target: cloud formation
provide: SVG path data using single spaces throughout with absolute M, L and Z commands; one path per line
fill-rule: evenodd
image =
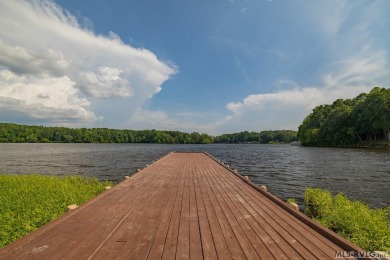
M 381 42 L 376 42 L 377 37 L 372 32 L 372 16 L 361 20 L 361 13 L 356 13 L 356 8 L 363 8 L 363 14 L 376 13 L 376 20 L 384 16 L 383 11 L 378 3 L 374 2 L 368 6 L 362 6 L 358 5 L 346 6 L 346 2 L 340 2 L 337 7 L 326 10 L 308 9 L 309 16 L 305 17 L 316 22 L 317 29 L 324 39 L 328 39 L 327 46 L 329 53 L 328 61 L 320 67 L 321 74 L 318 75 L 318 83 L 311 85 L 301 84 L 293 79 L 279 79 L 274 81 L 275 91 L 271 93 L 262 93 L 249 95 L 240 101 L 228 103 L 226 107 L 231 113 L 215 125 L 218 132 L 235 132 L 250 129 L 254 130 L 297 129 L 306 115 L 308 115 L 315 106 L 322 104 L 328 104 L 339 98 L 352 98 L 363 92 L 368 92 L 375 86 L 387 87 L 389 82 L 390 70 L 388 63 L 388 52 L 381 46 Z M 315 11 L 323 12 L 317 16 Z M 345 30 L 346 26 L 350 30 Z
M 156 49 L 163 48 L 164 55 L 175 57 L 182 65 L 183 73 L 173 81 L 170 89 L 160 95 L 162 84 L 172 77 L 178 70 L 175 65 L 161 60 L 151 51 L 141 48 L 135 48 L 123 42 L 120 36 L 111 31 L 101 35 L 93 31 L 93 27 L 87 18 L 77 18 L 50 0 L 20 0 L 16 1 L 0 1 L 0 105 L 0 120 L 10 119 L 15 121 L 26 122 L 74 126 L 129 128 L 137 129 L 148 128 L 205 132 L 215 134 L 247 130 L 252 131 L 271 129 L 296 129 L 313 107 L 341 98 L 351 98 L 362 92 L 366 92 L 376 85 L 387 87 L 390 77 L 387 31 L 389 21 L 386 17 L 387 4 L 382 1 L 327 1 L 309 3 L 302 1 L 282 4 L 275 2 L 245 2 L 245 15 L 241 15 L 236 8 L 226 8 L 226 2 L 220 5 L 221 11 L 204 20 L 208 26 L 195 27 L 199 14 L 195 12 L 187 17 L 175 16 L 160 24 L 161 18 L 146 12 L 137 18 L 137 7 L 133 9 L 134 19 L 125 21 L 150 21 L 138 30 L 148 32 L 141 41 Z M 122 18 L 101 21 L 125 31 Z M 175 13 L 180 1 L 173 1 L 168 9 Z M 122 7 L 126 8 L 130 8 L 126 1 L 121 1 Z M 190 19 L 192 27 L 185 27 Z M 202 100 L 207 95 L 215 97 Z M 183 85 L 182 91 L 175 91 Z M 178 22 L 183 26 L 175 27 Z M 229 10 L 234 10 L 234 17 Z
M 2 70 L 0 73 L 0 105 L 1 111 L 0 115 L 9 115 L 14 113 L 17 115 L 27 115 L 32 118 L 43 120 L 49 120 L 55 123 L 60 123 L 73 122 L 74 124 L 89 123 L 96 121 L 98 118 L 89 110 L 90 102 L 85 98 L 79 97 L 79 91 L 69 77 L 65 76 L 59 77 L 49 77 L 45 76 L 37 77 L 33 75 L 19 75 L 7 70 Z
M 262 130 L 267 129 L 273 130 L 278 129 L 297 129 L 305 116 L 309 114 L 314 107 L 321 104 L 328 104 L 339 98 L 352 98 L 363 92 L 368 92 L 375 86 L 382 86 L 383 83 L 389 82 L 390 72 L 384 51 L 375 51 L 365 47 L 360 53 L 340 64 L 335 72 L 331 72 L 322 76 L 321 84 L 317 86 L 301 86 L 295 82 L 291 81 L 288 82 L 291 88 L 283 89 L 273 93 L 259 94 L 249 95 L 241 101 L 227 104 L 227 109 L 232 113 L 228 116 L 216 124 L 220 132 L 224 129 L 229 129 L 228 132 L 241 131 L 244 129 Z
M 51 1 L 47 0 L 28 0 L 24 1 L 0 1 L 0 73 L 0 107 L 9 114 L 21 115 L 58 123 L 83 122 L 88 125 L 96 121 L 102 115 L 96 115 L 92 107 L 100 99 L 107 99 L 115 97 L 121 98 L 119 102 L 135 102 L 133 109 L 122 114 L 124 118 L 131 116 L 135 109 L 161 90 L 162 83 L 171 77 L 176 71 L 175 66 L 162 62 L 151 52 L 145 49 L 134 48 L 122 42 L 117 34 L 111 33 L 107 36 L 97 35 L 87 28 L 83 28 L 74 16 Z

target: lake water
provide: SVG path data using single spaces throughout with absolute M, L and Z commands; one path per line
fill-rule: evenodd
M 120 181 L 123 177 L 132 173 L 171 151 L 206 151 L 239 171 L 243 175 L 248 175 L 253 182 L 267 186 L 269 191 L 285 200 L 293 196 L 301 206 L 303 203 L 303 194 L 306 187 L 318 187 L 327 189 L 335 193 L 342 192 L 351 198 L 360 200 L 374 207 L 384 207 L 390 204 L 390 153 L 387 151 L 356 149 L 315 148 L 286 145 L 237 144 L 183 145 L 133 144 L 0 144 L 0 173 L 11 174 L 23 174 L 38 173 L 50 175 L 72 175 L 93 176 L 103 180 Z

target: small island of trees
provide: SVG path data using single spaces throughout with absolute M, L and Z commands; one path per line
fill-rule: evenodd
M 360 146 L 389 146 L 390 142 L 390 89 L 375 87 L 368 94 L 363 93 L 352 99 L 338 99 L 330 105 L 321 105 L 314 108 L 311 114 L 307 116 L 299 127 L 298 136 L 303 145 L 314 146 L 328 146 L 337 147 Z

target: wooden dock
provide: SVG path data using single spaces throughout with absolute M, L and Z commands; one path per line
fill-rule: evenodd
M 248 181 L 204 153 L 171 153 L 151 165 L 88 202 L 35 231 L 29 235 L 5 247 L 0 250 L 0 259 L 231 259 L 334 259 L 337 251 L 363 251 L 361 249 L 332 232 L 315 223 L 303 214 L 291 208 L 284 202 Z

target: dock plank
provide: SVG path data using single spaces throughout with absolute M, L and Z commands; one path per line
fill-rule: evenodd
M 214 224 L 211 226 L 220 226 L 221 233 L 216 234 L 214 237 L 214 241 L 220 241 L 225 240 L 226 244 L 225 248 L 217 251 L 221 252 L 226 253 L 226 246 L 230 253 L 230 254 L 233 259 L 244 259 L 245 255 L 225 215 L 219 203 L 217 198 L 213 192 L 210 184 L 207 179 L 208 172 L 203 168 L 203 175 L 201 175 L 203 184 L 202 187 L 206 205 L 207 208 L 210 208 L 210 213 L 214 212 L 214 216 L 213 220 L 215 219 L 218 224 Z M 225 257 L 219 257 L 221 259 L 225 259 Z
M 190 258 L 195 260 L 199 259 L 203 259 L 202 246 L 200 228 L 198 213 L 198 208 L 196 195 L 195 188 L 196 183 L 195 182 L 195 176 L 194 178 L 195 173 L 193 169 L 189 168 L 188 170 L 190 174 L 190 189 L 189 193 L 190 199 L 190 210 L 189 214 L 190 214 L 189 218 L 190 224 L 190 241 L 189 239 L 190 245 Z
M 5 247 L 0 249 L 0 259 L 230 259 L 334 259 L 336 251 L 363 250 L 312 221 L 300 213 L 296 213 L 287 207 L 275 197 L 259 189 L 205 153 L 171 153 L 163 158 L 83 205 L 33 232 L 29 235 Z
M 173 211 L 169 225 L 168 232 L 166 236 L 165 244 L 163 250 L 162 259 L 175 259 L 176 255 L 178 240 L 178 236 L 180 224 L 180 220 L 182 207 L 184 188 L 184 172 L 180 172 L 179 177 L 180 178 L 178 194 L 177 194 L 174 206 Z
M 287 215 L 278 207 L 274 207 L 272 203 L 268 200 L 256 200 L 257 204 L 256 208 L 260 215 L 270 223 L 274 230 L 279 230 L 285 239 L 290 239 L 291 244 L 294 244 L 296 252 L 300 252 L 304 258 L 315 257 L 312 255 L 307 255 L 306 252 L 317 252 L 316 256 L 321 258 L 334 256 L 334 250 L 330 250 L 329 249 L 329 241 L 325 240 L 320 242 L 318 240 L 323 237 L 317 233 L 317 236 L 313 236 L 313 234 L 302 228 L 299 221 L 289 215 Z M 255 196 L 259 195 L 253 192 L 245 186 L 242 186 L 241 183 L 237 183 L 231 187 L 238 189 L 240 186 L 245 194 L 249 194 Z M 248 198 L 248 204 L 255 203 Z M 335 250 L 341 250 L 340 247 L 334 247 Z M 322 249 L 318 251 L 318 246 Z M 297 241 L 295 244 L 294 240 Z
M 264 243 L 261 239 L 261 236 L 257 235 L 254 228 L 250 225 L 250 215 L 242 211 L 241 206 L 237 199 L 231 196 L 232 190 L 228 183 L 224 182 L 219 178 L 214 178 L 214 182 L 215 186 L 220 194 L 221 198 L 224 200 L 224 204 L 228 207 L 236 219 L 236 227 L 242 227 L 242 233 L 244 233 L 247 238 L 239 239 L 240 243 L 247 240 L 247 243 L 253 246 L 248 249 L 248 245 L 243 245 L 244 249 L 244 252 L 254 251 L 258 254 L 247 255 L 248 259 L 252 258 L 257 259 L 281 259 L 273 256 L 270 250 Z M 225 188 L 221 187 L 225 186 Z
M 214 242 L 212 232 L 210 227 L 211 223 L 209 216 L 207 214 L 204 202 L 202 193 L 197 179 L 194 175 L 194 183 L 195 187 L 194 188 L 196 200 L 198 217 L 199 221 L 199 226 L 201 238 L 202 251 L 204 259 L 217 259 L 217 247 Z M 223 248 L 223 245 L 219 245 L 219 247 Z
M 235 207 L 229 207 L 234 205 L 226 203 L 225 199 L 222 193 L 224 187 L 226 190 L 226 183 L 217 183 L 218 178 L 210 172 L 207 176 L 206 179 L 209 183 L 212 188 L 215 197 L 219 204 L 219 206 L 224 214 L 228 223 L 229 223 L 231 229 L 235 236 L 236 240 L 241 248 L 241 250 L 244 254 L 247 259 L 260 259 L 260 257 L 257 253 L 253 245 L 249 240 L 242 228 L 243 223 L 241 214 L 236 214 Z M 263 256 L 267 256 L 267 251 L 263 252 Z M 238 256 L 242 259 L 242 255 Z

